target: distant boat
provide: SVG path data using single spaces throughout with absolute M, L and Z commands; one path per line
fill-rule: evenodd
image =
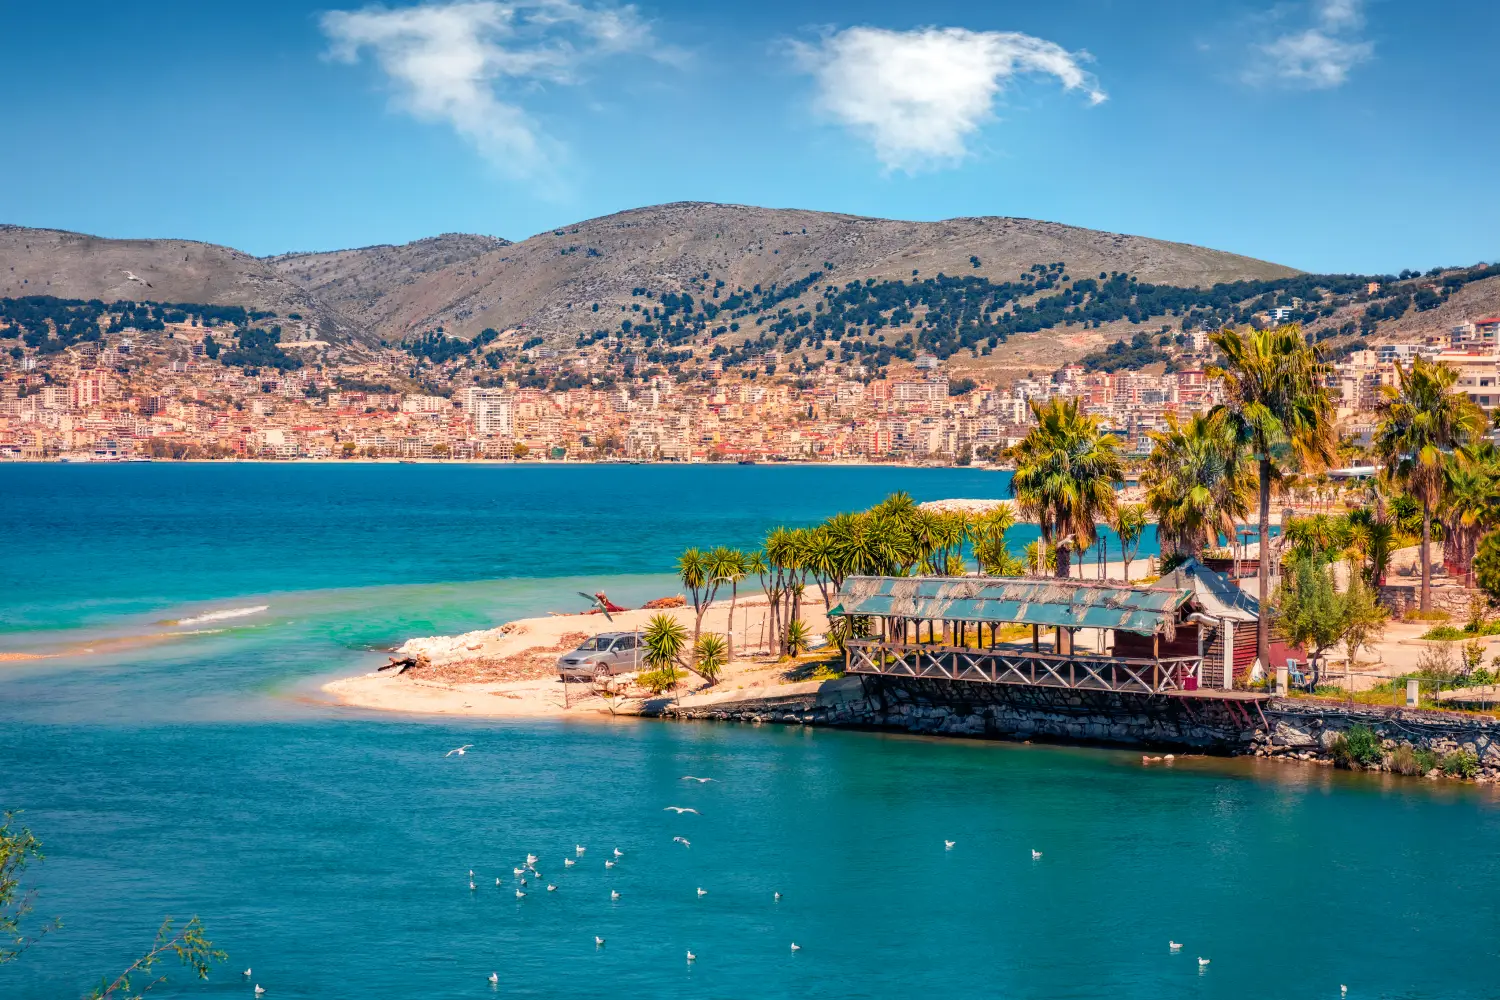
M 756 459 L 747 458 L 737 460 L 737 464 L 742 465 L 753 465 L 757 464 Z

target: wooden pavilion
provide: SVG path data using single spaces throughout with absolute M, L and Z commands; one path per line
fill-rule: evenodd
M 852 627 L 845 648 L 846 673 L 852 674 L 1156 695 L 1242 699 L 1256 696 L 1234 690 L 1236 646 L 1254 634 L 1254 605 L 1226 595 L 1237 587 L 1196 563 L 1190 563 L 1153 586 L 1068 579 L 966 577 L 852 577 L 845 580 L 829 617 L 843 617 Z

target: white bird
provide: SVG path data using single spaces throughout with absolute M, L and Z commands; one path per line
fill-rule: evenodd
M 527 894 L 520 889 L 515 889 L 515 897 L 518 899 L 525 898 Z
M 524 875 L 525 869 L 521 867 L 513 867 L 513 874 L 518 877 Z
M 617 858 L 622 857 L 624 852 L 618 848 L 614 848 L 613 853 L 614 857 Z
M 265 993 L 264 988 L 257 984 L 254 988 L 254 992 L 257 997 Z
M 686 847 L 691 847 L 690 842 L 685 838 L 680 836 L 676 836 L 673 838 L 674 842 L 682 843 Z
M 945 849 L 950 850 L 954 847 L 956 842 L 952 840 L 944 840 Z
M 686 954 L 687 961 L 690 963 L 694 962 L 696 959 L 696 955 L 689 949 Z
M 498 976 L 496 972 L 492 972 L 488 977 L 488 981 L 493 984 L 498 983 Z
M 520 879 L 520 885 L 524 887 L 524 886 L 529 885 L 527 881 L 524 877 Z
M 242 974 L 244 977 L 249 978 L 252 974 L 252 969 L 248 967 Z
M 610 897 L 612 901 L 617 900 L 621 897 L 618 891 L 611 890 L 611 893 Z
M 1341 984 L 1340 989 L 1342 995 L 1347 994 L 1347 986 Z
M 791 945 L 791 950 L 794 952 L 802 950 L 794 941 Z
M 548 892 L 552 892 L 556 891 L 556 886 L 549 883 L 546 888 Z
M 469 887 L 471 890 L 475 890 L 476 886 L 472 879 L 469 883 Z
M 469 744 L 471 745 L 465 745 L 451 750 L 444 755 L 445 757 L 455 755 L 464 755 L 468 749 L 475 745 Z
M 501 884 L 501 880 L 498 876 L 495 881 L 496 886 L 499 887 Z
M 1038 860 L 1042 858 L 1042 852 L 1032 849 L 1031 854 L 1033 860 Z
M 534 866 L 539 859 L 533 854 L 528 853 L 527 855 L 526 862 L 527 866 Z
M 701 783 L 713 782 L 717 779 L 702 777 L 698 777 L 690 775 L 684 775 L 681 780 L 692 780 Z
M 564 862 L 565 867 L 570 867 L 575 865 L 576 863 L 574 859 L 565 859 Z
M 575 851 L 576 855 L 582 855 L 586 852 L 586 848 L 582 845 L 575 845 Z
M 673 811 L 679 814 L 690 813 L 697 815 L 701 815 L 696 809 L 689 807 L 667 806 L 669 807 L 664 807 L 664 811 Z
M 1210 964 L 1210 959 L 1199 957 L 1197 960 L 1200 967 L 1206 966 Z
M 778 901 L 782 898 L 782 894 L 778 891 L 774 893 L 774 901 Z
M 468 872 L 468 875 L 470 879 L 474 878 L 475 873 L 471 868 Z
M 1173 952 L 1177 952 L 1181 950 L 1183 944 L 1173 941 L 1169 941 L 1169 950 Z
M 597 935 L 595 938 L 596 947 L 602 947 L 605 943 L 605 939 Z
M 606 869 L 615 867 L 616 862 L 612 860 L 606 860 L 605 865 Z
M 706 896 L 708 891 L 700 887 L 696 889 L 698 897 Z

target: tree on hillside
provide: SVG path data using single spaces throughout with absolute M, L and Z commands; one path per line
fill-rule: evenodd
M 1449 459 L 1454 451 L 1482 433 L 1487 423 L 1483 412 L 1461 392 L 1453 390 L 1458 374 L 1449 366 L 1417 357 L 1408 369 L 1395 362 L 1396 385 L 1384 387 L 1379 407 L 1381 422 L 1376 437 L 1376 449 L 1390 477 L 1401 484 L 1422 506 L 1420 554 L 1421 567 L 1420 610 L 1430 611 L 1430 549 L 1432 516 L 1442 499 Z
M 1238 442 L 1249 448 L 1259 468 L 1258 595 L 1261 611 L 1257 630 L 1257 656 L 1264 667 L 1269 663 L 1270 621 L 1269 605 L 1271 485 L 1291 459 L 1308 468 L 1330 461 L 1335 450 L 1334 407 L 1324 383 L 1328 370 L 1315 349 L 1305 342 L 1299 325 L 1292 324 L 1271 329 L 1242 331 L 1226 328 L 1210 335 L 1210 341 L 1220 354 L 1222 363 L 1208 367 L 1208 374 L 1222 379 L 1226 401 L 1212 412 L 1228 422 Z
M 1030 404 L 1037 423 L 1014 451 L 1018 467 L 1009 485 L 1020 515 L 1039 523 L 1044 544 L 1055 553 L 1057 577 L 1069 577 L 1069 551 L 1075 544 L 1087 548 L 1095 538 L 1097 524 L 1113 515 L 1116 503 L 1115 484 L 1123 479 L 1123 464 L 1118 452 L 1116 438 L 1103 432 L 1096 417 L 1083 414 L 1076 400 L 1057 397 L 1042 404 Z

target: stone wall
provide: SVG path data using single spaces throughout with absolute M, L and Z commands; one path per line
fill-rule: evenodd
M 1387 760 L 1371 768 L 1390 770 L 1389 753 L 1404 743 L 1442 756 L 1460 750 L 1473 754 L 1479 765 L 1479 780 L 1500 780 L 1500 719 L 1452 713 L 1274 698 L 1257 709 L 1253 703 L 1174 698 L 931 680 L 848 677 L 785 696 L 660 706 L 659 714 L 669 718 L 880 729 L 973 738 L 1056 741 L 1236 754 L 1333 763 L 1331 748 L 1337 735 L 1365 724 L 1383 740 Z

